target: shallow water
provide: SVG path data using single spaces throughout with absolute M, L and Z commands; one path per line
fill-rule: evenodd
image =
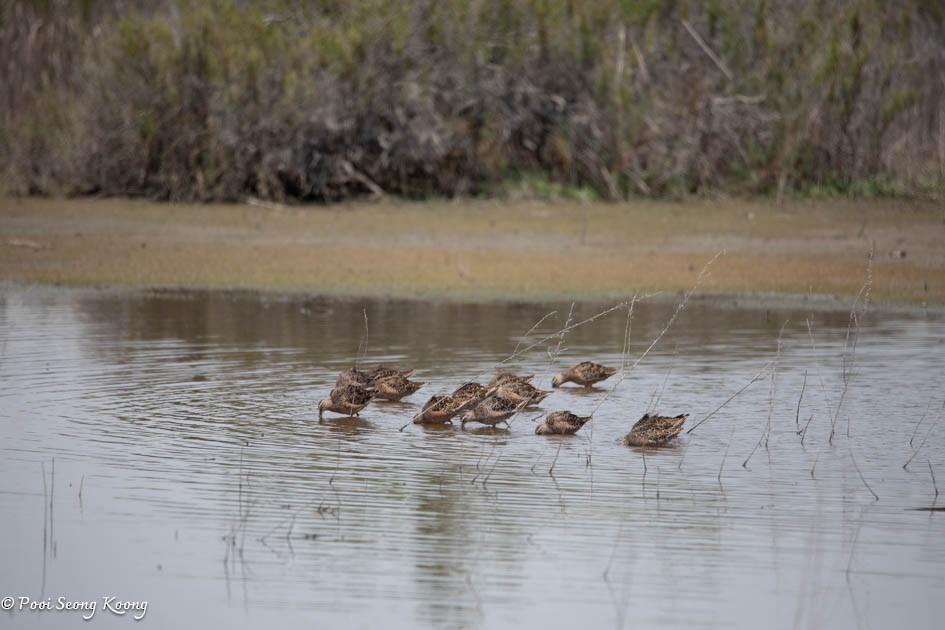
M 614 366 L 621 364 L 627 309 L 618 309 L 559 337 L 544 338 L 565 326 L 571 305 L 447 304 L 384 301 L 344 302 L 223 294 L 132 294 L 7 287 L 0 295 L 0 560 L 0 595 L 99 602 L 92 624 L 118 627 L 135 621 L 102 609 L 101 597 L 149 602 L 143 622 L 158 627 L 204 623 L 251 628 L 267 623 L 337 627 L 669 626 L 702 627 L 937 627 L 945 614 L 945 521 L 940 513 L 913 510 L 936 505 L 931 469 L 945 481 L 945 426 L 935 424 L 945 400 L 945 318 L 941 313 L 869 310 L 848 339 L 849 308 L 779 308 L 692 301 L 645 356 L 674 313 L 675 303 L 634 304 L 626 379 L 612 378 L 590 393 L 566 386 L 544 401 L 544 410 L 596 411 L 594 420 L 573 437 L 534 436 L 536 412 L 519 414 L 508 429 L 403 426 L 428 396 L 489 375 L 498 361 L 535 345 L 507 363 L 547 388 L 555 369 L 589 358 Z M 340 370 L 357 360 L 413 367 L 427 386 L 402 403 L 372 404 L 357 418 L 317 417 L 316 407 Z M 620 439 L 646 410 L 691 414 L 687 427 L 709 418 L 671 447 L 646 452 L 621 446 Z M 85 612 L 15 610 L 0 615 L 18 627 L 74 627 Z M 603 311 L 609 305 L 577 305 L 569 320 L 574 324 Z M 525 338 L 525 333 L 551 310 L 558 310 Z

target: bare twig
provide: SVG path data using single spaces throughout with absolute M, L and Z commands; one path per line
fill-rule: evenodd
M 366 308 L 363 309 L 364 323 L 364 334 L 359 344 L 357 357 L 356 358 L 355 369 L 359 368 L 360 363 L 366 355 L 368 346 L 368 336 L 369 332 L 368 325 L 368 317 L 366 312 Z
M 590 416 L 593 417 L 602 406 L 616 390 L 621 383 L 625 380 L 629 373 L 625 366 L 627 356 L 629 349 L 629 341 L 631 329 L 634 306 L 637 299 L 636 293 L 629 303 L 625 331 L 624 342 L 621 357 L 621 361 L 620 374 L 614 383 L 612 388 L 599 400 L 597 404 L 592 410 Z
M 686 30 L 698 45 L 730 81 L 734 80 L 734 76 L 724 63 L 712 50 L 698 33 L 686 19 L 680 20 Z
M 799 415 L 800 410 L 804 394 L 806 387 L 807 374 L 807 370 L 805 369 L 802 386 L 801 392 L 798 401 L 796 411 L 796 426 L 799 434 L 800 434 Z
M 565 326 L 558 334 L 558 342 L 555 347 L 554 351 L 550 353 L 551 365 L 555 363 L 563 345 L 565 335 L 568 331 L 570 324 L 572 320 L 575 303 L 572 301 L 565 324 Z
M 874 256 L 875 245 L 871 245 L 867 266 L 866 278 L 851 307 L 850 316 L 844 344 L 842 371 L 844 385 L 833 420 L 829 441 L 832 443 L 836 422 L 839 418 L 842 405 L 846 395 L 852 375 L 855 362 L 855 354 L 860 332 L 859 319 L 856 308 L 861 296 L 864 303 L 864 313 L 868 307 L 873 277 L 872 267 Z M 848 418 L 847 427 L 847 437 L 850 437 L 850 423 Z
M 822 374 L 818 368 L 818 375 L 825 404 L 827 408 L 829 420 L 832 428 L 834 425 L 834 416 L 826 389 Z M 816 353 L 816 348 L 812 332 L 812 328 L 809 317 L 805 320 L 807 328 L 812 352 Z
M 903 469 L 907 469 L 907 467 L 923 447 L 930 433 L 935 427 L 942 416 L 942 411 L 945 410 L 945 401 L 943 401 L 943 405 L 932 424 L 931 424 L 919 446 L 917 447 L 912 455 L 902 467 Z
M 864 485 L 870 492 L 874 497 L 875 500 L 879 501 L 879 496 L 873 490 L 867 482 L 859 468 L 853 454 L 852 447 L 849 452 L 852 463 L 853 462 L 854 466 Z
M 927 461 L 935 493 L 936 501 L 939 495 L 939 491 L 937 487 L 936 479 L 934 473 L 931 462 L 928 459 Z
M 730 437 L 723 455 L 717 477 L 717 480 L 721 488 L 722 485 L 721 477 L 725 462 L 733 439 L 736 426 L 736 423 L 733 419 L 732 425 L 732 429 L 730 433 Z
M 498 363 L 496 367 L 503 365 L 523 354 L 525 354 L 544 343 L 562 335 L 563 334 L 594 321 L 615 311 L 624 308 L 628 306 L 628 302 L 624 301 L 611 307 L 584 320 L 566 326 L 560 330 L 542 337 L 503 360 Z M 659 292 L 640 296 L 639 300 L 647 299 L 659 295 Z
M 651 404 L 648 409 L 648 411 L 653 412 L 657 409 L 661 400 L 662 396 L 665 392 L 666 387 L 673 370 L 677 356 L 677 352 L 674 351 L 673 357 L 673 361 L 670 366 L 665 375 L 662 383 L 654 393 L 654 399 L 651 399 Z
M 765 364 L 759 372 L 751 378 L 752 379 L 715 409 L 688 430 L 687 434 L 693 431 L 713 416 L 752 384 L 761 379 L 764 373 L 773 365 L 774 361 L 773 359 L 766 364 Z
M 767 450 L 768 444 L 768 436 L 770 431 L 777 385 L 776 374 L 781 352 L 783 332 L 789 320 L 786 320 L 780 330 L 777 342 L 777 347 L 775 356 L 770 374 L 771 382 L 769 393 L 769 406 L 766 424 L 757 444 L 743 463 L 742 467 L 747 469 L 747 464 L 763 441 Z
M 816 479 L 815 474 L 815 469 L 819 461 L 820 454 L 823 450 L 823 445 L 816 453 L 814 461 L 810 470 L 810 475 L 812 479 Z
M 558 310 L 553 310 L 542 317 L 529 329 L 519 341 L 509 358 L 517 356 L 520 348 L 522 344 L 531 334 L 536 329 L 548 318 L 557 314 Z
M 925 411 L 919 421 L 916 425 L 913 433 L 910 439 L 910 447 L 914 447 L 914 438 L 915 438 L 919 428 L 924 421 L 927 415 L 930 408 L 933 397 L 930 397 Z
M 654 339 L 650 345 L 636 360 L 627 372 L 631 372 L 649 353 L 657 344 L 667 332 L 678 317 L 681 312 L 685 309 L 692 295 L 703 282 L 710 268 L 718 258 L 725 254 L 724 250 L 720 250 L 704 265 L 697 278 L 694 284 L 677 306 L 673 314 L 666 325 Z M 634 296 L 634 301 L 636 300 L 636 296 Z
M 555 456 L 551 465 L 548 472 L 549 476 L 554 477 L 553 472 L 555 466 L 562 446 L 564 442 L 563 438 L 559 437 L 558 447 L 556 451 Z
M 809 425 L 814 417 L 814 414 L 811 414 L 807 421 L 803 430 L 801 433 L 801 446 L 803 447 Z

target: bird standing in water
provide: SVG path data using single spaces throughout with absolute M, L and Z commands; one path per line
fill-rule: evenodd
M 552 387 L 556 388 L 567 382 L 572 382 L 590 389 L 595 384 L 608 378 L 618 372 L 617 368 L 610 368 L 592 362 L 584 361 L 555 376 L 552 381 Z
M 623 443 L 628 446 L 658 446 L 663 445 L 677 437 L 682 430 L 683 424 L 690 414 L 683 414 L 673 417 L 662 416 L 648 413 L 635 423 L 628 434 L 624 438 Z
M 342 386 L 337 386 L 331 390 L 329 397 L 320 401 L 318 406 L 319 414 L 319 419 L 322 419 L 324 410 L 349 416 L 355 416 L 367 405 L 376 393 L 376 389 L 372 387 L 367 387 L 354 383 L 350 383 Z
M 561 434 L 574 434 L 588 422 L 592 419 L 592 416 L 581 417 L 568 411 L 558 411 L 548 415 L 543 423 L 536 428 L 535 433 L 538 435 Z

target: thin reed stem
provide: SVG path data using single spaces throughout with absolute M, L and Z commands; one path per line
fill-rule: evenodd
M 876 493 L 870 486 L 867 482 L 860 469 L 854 457 L 852 447 L 849 451 L 850 457 L 859 476 L 864 485 L 874 497 L 875 500 L 878 501 L 879 497 Z
M 907 469 L 907 467 L 923 447 L 929 435 L 942 417 L 942 411 L 945 410 L 945 401 L 943 401 L 943 405 L 932 424 L 931 424 L 919 446 L 917 447 L 912 455 L 902 467 L 903 469 Z
M 519 341 L 509 358 L 517 356 L 520 348 L 522 344 L 531 334 L 536 329 L 548 318 L 557 314 L 558 310 L 553 310 L 545 315 L 536 322 L 525 334 Z M 498 363 L 497 367 L 505 362 L 505 361 Z
M 634 307 L 638 296 L 636 293 L 629 303 L 627 317 L 622 355 L 621 356 L 621 365 L 619 377 L 615 380 L 613 385 L 609 391 L 599 400 L 597 404 L 592 410 L 590 415 L 592 418 L 626 378 L 629 373 L 625 368 L 626 359 L 629 349 L 629 342 L 631 330 Z
M 816 479 L 815 474 L 815 470 L 818 463 L 820 455 L 823 450 L 823 445 L 816 453 L 814 461 L 810 470 L 810 475 L 812 479 Z
M 834 425 L 834 416 L 822 374 L 818 368 L 818 379 L 819 379 L 824 400 L 828 413 L 828 417 L 832 428 Z M 805 320 L 807 328 L 812 352 L 816 355 L 816 348 L 812 332 L 812 328 L 809 317 Z
M 527 353 L 533 349 L 563 334 L 592 322 L 615 311 L 628 306 L 628 302 L 624 301 L 613 306 L 591 317 L 573 324 L 569 324 L 560 330 L 542 337 L 503 360 L 498 363 L 497 367 L 505 364 L 523 354 Z M 657 292 L 638 298 L 642 300 L 657 296 L 661 292 Z
M 722 486 L 721 478 L 725 462 L 733 439 L 736 426 L 736 423 L 733 419 L 729 440 L 727 444 L 722 458 L 717 477 L 718 482 L 720 487 Z
M 801 443 L 802 447 L 803 447 L 807 432 L 809 426 L 814 417 L 814 414 L 811 414 L 807 421 L 803 430 L 801 433 Z
M 933 487 L 935 492 L 935 500 L 937 500 L 939 493 L 933 468 L 931 463 L 928 459 L 927 462 L 929 469 L 931 478 L 933 483 Z
M 364 334 L 359 344 L 358 353 L 356 357 L 355 369 L 359 369 L 360 364 L 367 352 L 369 331 L 368 326 L 368 318 L 366 308 L 363 309 L 364 325 Z
M 762 434 L 759 438 L 758 442 L 744 462 L 742 463 L 742 467 L 747 469 L 747 465 L 750 460 L 763 441 L 767 451 L 768 447 L 768 436 L 770 431 L 777 385 L 777 369 L 781 353 L 783 331 L 790 320 L 786 320 L 780 330 L 777 342 L 777 347 L 775 356 L 770 374 L 771 382 L 769 390 L 769 402 L 767 420 Z
M 828 442 L 832 444 L 832 440 L 834 436 L 836 423 L 839 419 L 841 409 L 847 393 L 850 382 L 852 378 L 856 350 L 860 333 L 859 318 L 857 314 L 856 307 L 862 296 L 864 300 L 864 314 L 868 305 L 873 276 L 872 269 L 875 245 L 871 245 L 868 260 L 866 278 L 852 305 L 844 344 L 842 370 L 843 387 L 831 427 L 831 432 Z M 848 417 L 846 437 L 850 437 L 850 422 Z
M 558 447 L 556 451 L 555 456 L 551 465 L 548 472 L 549 476 L 554 477 L 553 472 L 559 456 L 561 448 L 564 442 L 563 438 L 559 437 Z
M 707 275 L 709 270 L 716 260 L 724 254 L 724 250 L 720 250 L 704 265 L 697 278 L 694 284 L 686 294 L 683 299 L 677 306 L 671 318 L 645 351 L 641 354 L 629 369 L 628 373 L 632 371 L 649 353 L 657 344 L 671 327 L 680 314 L 686 307 L 692 295 L 702 283 Z
M 930 408 L 933 397 L 930 397 L 925 411 L 919 421 L 916 425 L 914 429 L 913 433 L 910 439 L 910 447 L 914 447 L 914 439 L 916 436 L 919 428 L 924 421 L 927 416 L 928 412 Z
M 775 360 L 771 360 L 755 375 L 751 379 L 751 380 L 727 399 L 720 405 L 688 430 L 687 429 L 687 434 L 693 431 L 716 414 L 730 402 L 755 382 L 759 380 L 772 365 Z
M 803 379 L 802 388 L 798 400 L 796 411 L 796 427 L 799 435 L 800 434 L 799 415 L 804 394 L 806 389 L 806 385 L 807 375 L 808 371 L 805 369 Z

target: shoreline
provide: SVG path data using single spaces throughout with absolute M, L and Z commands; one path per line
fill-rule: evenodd
M 444 202 L 384 202 L 329 206 L 181 205 L 122 199 L 62 199 L 0 198 L 0 283 L 19 286 L 41 285 L 158 292 L 191 291 L 261 292 L 272 295 L 451 301 L 547 302 L 551 301 L 612 302 L 658 291 L 673 300 L 691 289 L 707 261 L 723 250 L 694 296 L 709 296 L 714 303 L 728 301 L 849 306 L 866 283 L 869 249 L 874 248 L 870 301 L 878 306 L 945 306 L 945 221 L 939 204 L 901 201 L 803 201 L 777 207 L 773 202 L 736 200 L 594 204 L 463 200 Z
M 199 296 L 212 295 L 234 300 L 263 300 L 268 302 L 308 304 L 312 302 L 347 303 L 362 301 L 396 303 L 419 303 L 464 305 L 485 304 L 559 305 L 568 302 L 584 305 L 615 306 L 622 302 L 629 303 L 634 296 L 599 296 L 573 300 L 554 296 L 532 299 L 518 299 L 511 296 L 494 296 L 487 298 L 472 296 L 401 296 L 385 294 L 335 294 L 266 288 L 240 288 L 185 286 L 140 286 L 25 283 L 0 281 L 0 295 L 6 292 L 48 292 L 54 294 L 66 292 L 82 296 L 130 296 L 138 298 L 192 299 Z M 697 290 L 688 298 L 689 307 L 702 305 L 717 309 L 732 308 L 791 310 L 803 309 L 812 312 L 846 312 L 852 308 L 855 296 L 831 294 L 741 293 L 701 292 Z M 870 300 L 869 309 L 890 313 L 935 313 L 945 315 L 945 303 L 925 303 Z M 685 291 L 662 291 L 637 297 L 637 304 L 645 303 L 661 306 L 676 306 L 685 296 Z

